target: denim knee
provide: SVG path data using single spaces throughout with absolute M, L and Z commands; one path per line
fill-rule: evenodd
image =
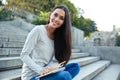
M 72 80 L 72 78 L 69 72 L 65 71 L 60 71 L 62 72 L 58 72 L 57 75 L 57 80 Z
M 80 69 L 80 65 L 77 63 L 70 63 L 66 65 L 66 67 L 65 71 L 68 71 L 71 75 L 72 79 L 73 78 L 79 73 Z
M 73 64 L 76 68 L 76 69 L 79 73 L 80 69 L 80 65 L 77 63 L 73 63 Z

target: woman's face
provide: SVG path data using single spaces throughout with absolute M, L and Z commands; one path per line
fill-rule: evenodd
M 51 13 L 50 17 L 50 21 L 49 26 L 53 28 L 59 28 L 64 22 L 65 14 L 64 10 L 58 8 L 56 9 Z

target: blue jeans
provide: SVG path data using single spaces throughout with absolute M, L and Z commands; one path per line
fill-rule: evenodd
M 80 69 L 80 67 L 78 63 L 70 63 L 65 66 L 65 70 L 63 71 L 58 72 L 44 77 L 40 78 L 40 80 L 72 80 L 72 78 L 73 78 L 79 73 Z M 33 78 L 32 80 L 34 80 Z

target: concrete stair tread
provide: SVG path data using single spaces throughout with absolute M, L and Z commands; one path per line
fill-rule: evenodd
M 13 79 L 18 78 L 21 76 L 21 70 L 23 69 L 20 68 L 18 69 L 17 69 L 5 71 L 0 72 L 0 80 L 9 80 Z
M 79 73 L 73 80 L 89 80 L 96 76 L 96 75 L 102 71 L 108 66 L 109 66 L 110 62 L 110 61 L 101 60 L 101 61 L 96 62 L 85 66 L 81 67 L 81 71 Z
M 85 57 L 83 58 L 82 58 L 70 60 L 70 62 L 78 62 L 82 65 L 95 61 L 99 60 L 99 57 Z M 0 62 L 5 61 L 3 62 L 8 61 L 10 61 L 8 62 L 13 61 L 20 60 L 21 62 L 20 57 L 2 57 L 4 58 L 0 58 Z
M 7 34 L 0 34 L 0 41 L 3 42 L 3 41 L 6 42 L 4 41 L 9 42 L 7 41 L 12 42 L 25 42 L 27 35 L 14 33 L 15 34 L 11 34 L 7 33 L 9 34 L 5 33 Z M 0 31 L 1 31 L 1 30 L 0 29 Z
M 81 58 L 70 60 L 69 63 L 76 62 L 80 64 L 80 66 L 83 66 L 97 61 L 101 58 L 97 57 L 83 57 L 85 58 Z
M 18 37 L 22 38 L 23 37 L 24 38 L 28 35 L 21 34 L 17 34 L 13 33 L 15 34 L 0 34 L 0 38 L 8 38 L 13 37 L 11 38 L 15 37 Z
M 32 23 L 26 22 L 26 21 L 22 19 L 17 17 L 18 18 L 13 19 L 15 20 L 9 21 L 1 21 L 0 23 L 1 25 L 5 24 L 13 26 L 18 28 L 18 25 L 20 29 L 27 31 L 29 31 L 33 28 L 34 28 L 35 25 L 31 24 Z
M 4 58 L 0 58 L 0 64 L 1 62 L 0 70 L 8 69 L 14 67 L 18 67 L 16 66 L 20 67 L 22 65 L 22 61 L 21 61 L 20 57 L 2 57 Z M 82 58 L 70 60 L 70 62 L 78 62 L 81 66 L 94 62 L 99 60 L 99 57 L 85 57 L 83 58 Z
M 0 67 L 0 71 L 8 70 L 11 69 L 20 68 L 22 66 L 22 62 L 20 58 L 21 57 L 3 57 L 5 58 L 0 58 L 0 65 L 1 63 Z
M 6 24 L 1 24 L 3 23 L 0 24 L 1 30 L 0 28 L 0 33 L 5 35 L 6 34 L 21 34 L 22 33 L 27 35 L 28 33 L 28 32 L 23 30 L 18 27 L 12 26 L 14 25 Z
M 89 53 L 72 53 L 70 59 L 75 59 L 83 57 L 88 57 L 89 55 Z M 56 61 L 55 57 L 54 56 L 53 60 Z
M 120 78 L 120 65 L 116 64 L 113 64 L 111 65 L 106 69 L 103 71 L 93 79 L 91 80 L 119 80 Z
M 0 47 L 5 48 L 22 48 L 24 44 L 24 42 L 0 42 Z
M 80 52 L 80 49 L 72 49 L 72 53 L 75 53 Z
M 71 55 L 71 59 L 79 58 L 84 57 L 86 57 L 90 55 L 89 53 L 82 53 L 78 52 L 80 53 L 72 53 Z
M 7 78 L 8 77 L 9 78 L 13 79 L 13 78 L 18 78 L 20 76 L 20 71 L 21 71 L 21 69 L 9 70 L 8 71 L 4 71 L 0 73 L 1 74 L 0 76 L 2 76 L 0 79 L 2 78 Z M 87 57 L 87 58 L 81 58 L 81 62 L 80 59 L 70 60 L 70 62 L 79 62 L 82 63 L 82 61 L 84 61 L 87 60 L 88 58 L 89 60 L 96 57 Z M 6 57 L 6 58 L 0 58 L 0 60 L 11 60 L 11 59 L 20 59 L 20 57 Z M 17 72 L 17 74 L 13 76 L 13 74 L 11 74 L 11 77 L 10 76 L 7 76 L 7 77 L 5 76 L 5 74 L 10 75 L 10 73 L 14 73 L 14 72 Z M 2 75 L 3 73 L 4 75 Z M 13 76 L 13 77 L 12 76 Z
M 21 57 L 2 57 L 1 59 L 0 57 L 0 61 L 11 60 L 21 59 L 19 58 Z
M 20 56 L 20 54 L 22 50 L 22 48 L 0 48 L 0 57 L 4 57 L 15 56 Z
M 101 67 L 101 66 L 107 66 L 109 64 L 109 61 L 98 61 L 98 62 L 86 66 L 88 66 L 82 67 L 80 73 L 73 80 L 84 80 L 84 79 L 82 79 L 84 76 L 88 76 L 89 74 L 92 74 L 95 70 L 98 69 L 99 67 Z M 10 77 L 11 79 L 19 78 L 21 73 L 21 69 L 14 69 L 14 70 L 9 70 L 9 71 L 0 72 L 0 75 L 1 76 L 0 79 L 4 78 L 4 80 L 10 80 Z M 18 73 L 14 75 L 14 74 L 10 74 L 10 73 Z M 5 74 L 8 74 L 8 76 L 5 76 Z M 96 65 L 98 65 L 96 66 Z M 97 67 L 97 66 L 99 66 Z M 93 68 L 93 67 L 95 67 Z M 9 75 L 11 75 L 9 76 Z M 84 75 L 82 76 L 82 75 Z M 82 77 L 80 78 L 80 77 Z M 73 61 L 73 60 L 72 60 Z M 95 68 L 95 69 L 94 68 Z M 88 71 L 89 71 L 89 72 Z M 87 73 L 87 74 L 86 74 Z M 8 78 L 9 78 L 9 79 Z M 87 80 L 87 79 L 86 79 Z

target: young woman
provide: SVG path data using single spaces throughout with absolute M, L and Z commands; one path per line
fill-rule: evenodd
M 65 70 L 40 78 L 40 80 L 72 80 L 78 73 L 80 69 L 80 67 L 78 63 L 68 63 L 69 59 L 70 59 L 71 51 L 71 25 L 69 12 L 67 7 L 63 5 L 58 5 L 60 6 L 57 6 L 52 10 L 48 20 L 48 23 L 45 25 L 39 25 L 34 28 L 29 34 L 24 45 L 23 49 L 21 53 L 21 59 L 23 62 L 24 63 L 22 69 L 22 77 L 21 75 L 22 80 L 29 80 L 34 77 L 38 75 L 42 75 L 46 73 L 56 69 L 58 66 L 50 66 L 50 64 L 52 64 L 53 57 L 54 55 L 57 61 L 58 61 L 58 65 L 63 61 L 66 61 L 65 68 Z

